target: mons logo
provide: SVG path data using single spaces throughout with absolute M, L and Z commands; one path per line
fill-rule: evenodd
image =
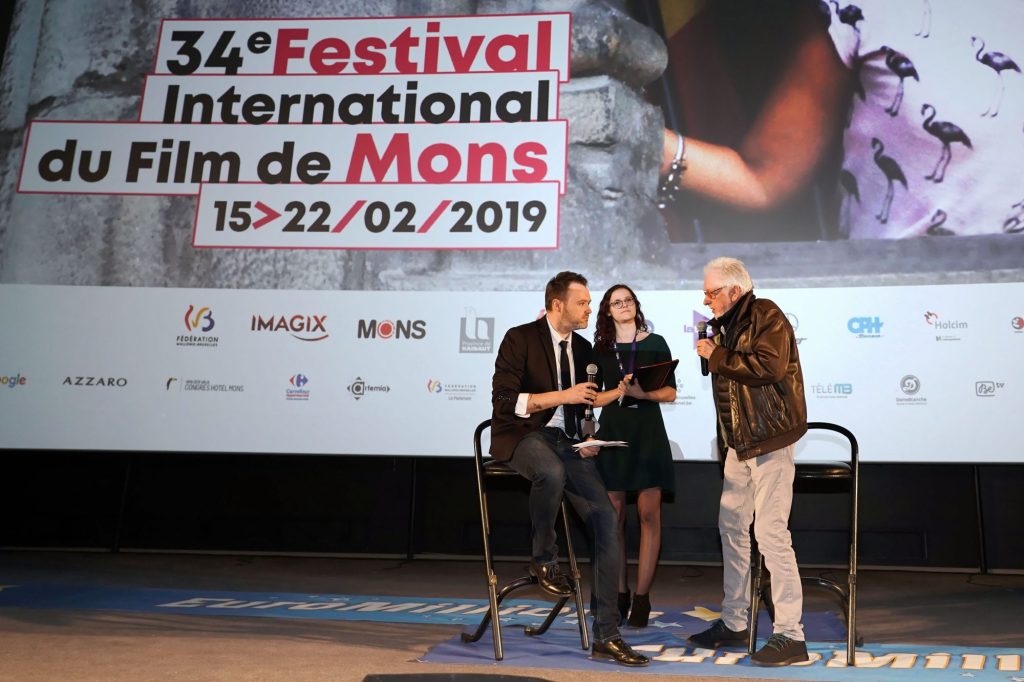
M 200 332 L 205 333 L 209 332 L 214 328 L 215 322 L 210 308 L 204 306 L 199 308 L 190 304 L 185 314 L 185 326 L 187 331 L 192 332 Z

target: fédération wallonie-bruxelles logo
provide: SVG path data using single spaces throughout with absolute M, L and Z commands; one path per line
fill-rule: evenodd
M 180 347 L 217 347 L 220 338 L 209 333 L 216 327 L 212 309 L 206 306 L 189 305 L 184 316 L 184 324 L 187 334 L 178 335 L 176 339 L 176 345 Z

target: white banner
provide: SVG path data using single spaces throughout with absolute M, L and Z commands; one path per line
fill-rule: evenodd
M 536 319 L 543 309 L 542 292 L 344 292 L 2 285 L 0 289 L 0 349 L 0 448 L 112 449 L 177 451 L 470 456 L 472 429 L 491 414 L 490 383 L 498 347 L 507 328 Z M 795 327 L 804 373 L 809 420 L 840 423 L 858 436 L 864 462 L 961 462 L 965 452 L 978 462 L 1019 461 L 1014 449 L 1016 413 L 1024 398 L 1024 318 L 1020 306 L 1024 283 L 757 291 L 785 309 Z M 714 456 L 714 415 L 709 378 L 701 377 L 695 352 L 696 322 L 706 314 L 699 291 L 637 291 L 645 314 L 679 360 L 677 401 L 661 407 L 676 460 L 711 460 Z M 844 451 L 829 439 L 816 436 L 802 443 L 797 456 L 838 458 Z M 591 282 L 595 298 L 612 283 Z M 73 339 L 73 353 L 54 340 Z

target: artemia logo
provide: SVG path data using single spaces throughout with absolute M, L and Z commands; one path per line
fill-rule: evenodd
M 259 315 L 251 315 L 251 331 L 285 332 L 297 339 L 305 341 L 320 341 L 330 337 L 326 327 L 327 315 L 273 315 L 266 317 Z

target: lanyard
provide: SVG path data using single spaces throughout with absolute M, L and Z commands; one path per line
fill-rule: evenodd
M 632 374 L 635 366 L 637 351 L 637 336 L 640 330 L 636 330 L 631 345 L 631 355 L 628 373 L 623 365 L 622 360 L 618 348 L 618 342 L 614 345 L 615 350 L 615 354 L 620 371 L 624 377 L 628 374 Z

